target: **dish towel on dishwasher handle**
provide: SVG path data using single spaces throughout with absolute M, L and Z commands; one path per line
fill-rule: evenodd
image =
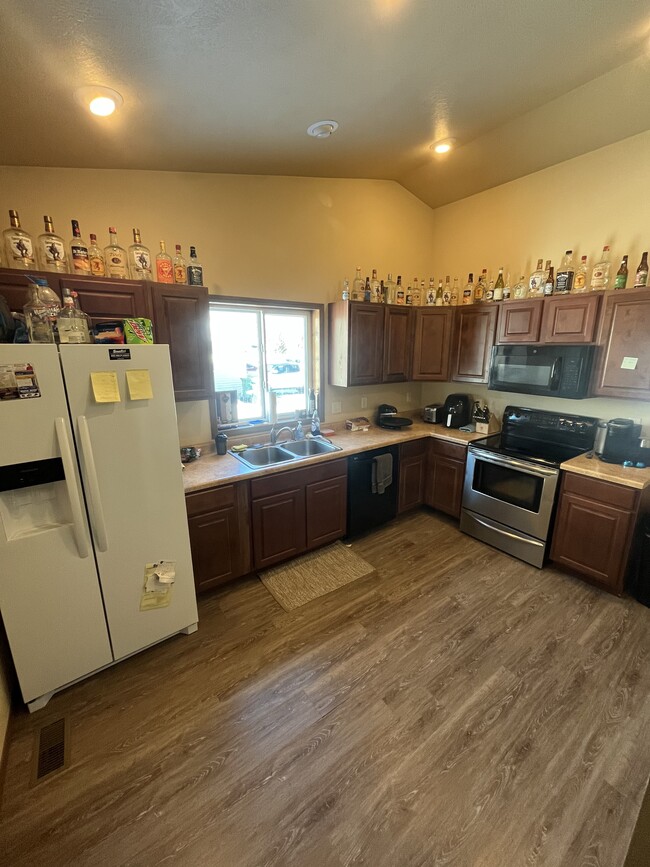
M 387 453 L 379 455 L 373 459 L 371 479 L 372 479 L 372 494 L 383 494 L 388 487 L 392 484 L 393 457 L 391 453 Z

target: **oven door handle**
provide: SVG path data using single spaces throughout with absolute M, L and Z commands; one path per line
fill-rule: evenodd
M 492 463 L 500 466 L 512 468 L 520 470 L 530 475 L 534 475 L 544 478 L 550 478 L 559 474 L 559 470 L 555 469 L 545 469 L 514 458 L 505 458 L 474 448 L 470 446 L 470 452 L 478 459 Z

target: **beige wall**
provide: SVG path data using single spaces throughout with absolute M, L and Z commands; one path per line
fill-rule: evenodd
M 578 256 L 587 254 L 591 266 L 605 243 L 611 244 L 615 272 L 624 253 L 630 254 L 630 272 L 636 271 L 642 251 L 650 249 L 650 197 L 644 192 L 650 188 L 650 131 L 435 210 L 431 250 L 437 274 L 457 275 L 465 282 L 469 271 L 478 272 L 486 266 L 494 276 L 502 263 L 515 281 L 521 272 L 528 275 L 540 257 L 549 258 L 557 265 L 564 251 L 571 247 Z M 485 400 L 498 415 L 507 403 L 570 411 L 607 419 L 616 416 L 636 418 L 643 421 L 646 433 L 650 434 L 650 403 L 603 399 L 576 401 L 554 400 L 488 392 L 485 387 L 463 388 L 462 383 L 448 385 L 424 384 L 422 390 L 423 403 L 438 402 L 450 391 L 467 391 Z

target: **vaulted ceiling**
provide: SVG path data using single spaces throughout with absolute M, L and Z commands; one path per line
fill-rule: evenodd
M 71 166 L 394 179 L 434 207 L 649 128 L 650 10 L 646 0 L 469 0 L 327 0 L 159 0 L 155 2 L 66 0 L 2 0 L 0 7 L 0 116 L 4 118 L 0 163 L 8 165 Z M 90 83 L 111 86 L 123 96 L 124 106 L 111 118 L 94 118 L 73 99 L 74 90 Z M 336 119 L 340 129 L 329 139 L 312 139 L 305 133 L 311 122 Z M 430 143 L 450 135 L 458 141 L 455 150 L 443 158 L 432 154 Z

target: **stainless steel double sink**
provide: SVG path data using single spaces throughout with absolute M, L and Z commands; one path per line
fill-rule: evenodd
M 243 452 L 229 452 L 237 459 L 250 468 L 254 469 L 302 460 L 314 456 L 327 454 L 342 450 L 340 447 L 321 439 L 314 438 L 295 441 L 288 441 L 273 445 L 251 446 Z

